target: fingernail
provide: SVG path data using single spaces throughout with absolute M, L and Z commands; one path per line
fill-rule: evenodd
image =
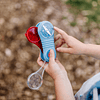
M 50 53 L 49 51 L 48 57 L 50 57 Z
M 57 51 L 59 51 L 59 48 L 57 48 Z

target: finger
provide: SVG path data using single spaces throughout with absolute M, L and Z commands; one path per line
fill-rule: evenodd
M 62 38 L 60 41 L 56 46 L 56 48 L 61 47 L 65 42 Z
M 54 52 L 51 48 L 50 52 L 50 56 L 49 60 L 50 64 L 52 62 L 54 62 L 55 58 Z
M 72 48 L 68 48 L 60 47 L 56 49 L 58 50 L 57 51 L 66 53 L 70 53 L 71 55 L 72 51 Z
M 37 62 L 39 65 L 40 66 L 44 65 L 43 64 L 43 62 L 40 56 L 40 53 L 39 56 L 37 60 Z
M 68 39 L 68 34 L 62 30 L 56 27 L 54 27 L 54 30 L 61 34 L 61 36 L 66 40 L 67 37 Z
M 56 36 L 54 39 L 54 42 L 61 38 L 62 38 L 61 34 L 59 34 L 57 35 Z

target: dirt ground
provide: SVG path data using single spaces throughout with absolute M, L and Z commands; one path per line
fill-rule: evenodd
M 95 29 L 95 24 L 92 23 L 89 30 L 85 24 L 87 19 L 83 16 L 80 13 L 77 18 L 77 22 L 78 24 L 74 27 L 70 26 L 70 21 L 71 23 L 74 19 L 74 15 L 70 13 L 68 9 L 70 8 L 70 7 L 64 4 L 63 1 L 55 0 L 0 0 L 0 100 L 56 100 L 55 93 L 53 80 L 45 71 L 44 76 L 44 82 L 42 86 L 38 91 L 34 91 L 28 88 L 27 83 L 27 79 L 30 74 L 36 71 L 40 68 L 36 62 L 38 57 L 39 51 L 38 47 L 28 41 L 24 35 L 27 29 L 31 26 L 35 26 L 38 22 L 46 20 L 50 21 L 53 25 L 58 27 L 62 29 L 68 33 L 68 34 L 73 36 L 85 43 L 87 43 L 100 44 L 100 30 L 96 28 Z M 64 65 L 67 72 L 73 88 L 75 94 L 79 89 L 83 83 L 85 81 L 100 71 L 100 61 L 91 57 L 83 55 L 72 55 L 64 53 L 57 53 L 59 59 L 63 65 Z M 55 35 L 57 34 L 55 31 Z

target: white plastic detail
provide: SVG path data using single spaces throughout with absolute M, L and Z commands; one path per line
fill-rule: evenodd
M 93 90 L 93 100 L 98 100 L 98 90 L 99 89 L 95 88 Z
M 43 27 L 47 33 L 51 36 L 51 34 L 47 28 L 43 25 Z

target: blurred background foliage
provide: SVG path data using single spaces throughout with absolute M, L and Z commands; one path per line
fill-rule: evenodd
M 64 2 L 68 5 L 70 5 L 70 9 L 69 9 L 71 13 L 73 13 L 75 16 L 76 17 L 80 14 L 84 16 L 85 18 L 86 16 L 87 21 L 86 25 L 88 26 L 91 25 L 91 22 L 95 22 L 97 24 L 96 27 L 100 28 L 100 0 L 68 0 Z M 71 26 L 75 26 L 77 23 L 76 24 L 76 20 L 75 18 L 74 22 L 71 23 Z

